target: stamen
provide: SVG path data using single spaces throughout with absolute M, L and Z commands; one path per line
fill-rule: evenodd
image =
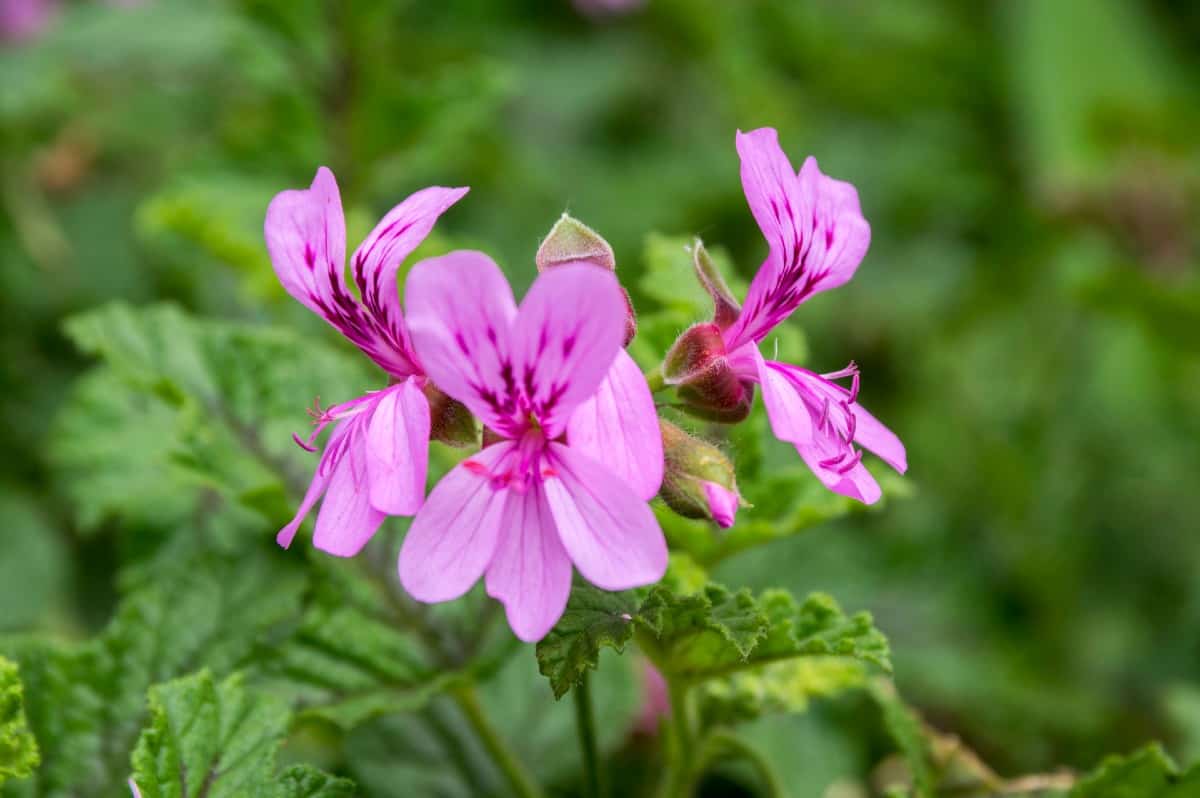
M 860 449 L 856 450 L 852 450 L 854 455 L 848 461 L 835 469 L 838 473 L 844 474 L 846 473 L 855 467 L 861 462 L 863 455 L 863 451 Z
M 846 367 L 838 371 L 818 375 L 827 380 L 835 380 L 850 376 L 857 376 L 859 370 L 854 360 L 849 362 Z
M 301 448 L 311 453 L 317 451 L 316 447 L 311 445 L 306 442 L 297 434 L 293 432 L 292 437 L 295 443 Z

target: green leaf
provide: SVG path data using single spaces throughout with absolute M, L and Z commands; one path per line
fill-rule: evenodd
M 639 610 L 634 620 L 649 634 L 640 637 L 639 642 L 660 670 L 674 678 L 699 679 L 744 667 L 751 653 L 767 634 L 768 618 L 746 589 L 733 593 L 718 585 L 709 585 L 701 594 L 678 595 L 662 587 L 654 589 Z
M 9 778 L 24 778 L 30 775 L 40 762 L 38 746 L 27 725 L 23 699 L 23 687 L 19 677 L 18 665 L 0 656 L 0 786 Z
M 633 633 L 632 614 L 637 612 L 641 597 L 637 591 L 611 592 L 598 589 L 580 580 L 573 586 L 564 614 L 556 625 L 536 646 L 536 656 L 540 672 L 549 679 L 556 699 L 561 697 L 581 680 L 587 671 L 596 668 L 601 648 L 609 647 L 621 652 Z
M 701 703 L 703 715 L 708 723 L 730 723 L 751 720 L 768 713 L 797 713 L 805 711 L 812 699 L 832 696 L 848 690 L 861 688 L 868 682 L 868 673 L 862 662 L 844 657 L 822 657 L 818 656 L 793 659 L 735 673 L 722 679 L 716 679 L 705 683 Z
M 730 675 L 735 672 L 799 657 L 845 657 L 876 665 L 886 671 L 891 669 L 887 642 L 866 612 L 847 616 L 830 596 L 814 592 L 799 606 L 786 591 L 768 590 L 756 599 L 746 590 L 735 593 L 711 583 L 703 593 L 679 596 L 661 586 L 653 590 L 634 618 L 639 628 L 638 642 L 664 674 L 693 681 Z
M 1107 758 L 1089 775 L 1081 779 L 1069 793 L 1070 798 L 1189 798 L 1200 793 L 1200 765 L 1195 765 L 1185 773 L 1181 773 L 1175 763 L 1159 745 L 1151 744 L 1127 756 L 1114 756 Z
M 250 508 L 268 507 L 273 518 L 284 505 L 283 483 L 301 493 L 315 464 L 314 456 L 295 447 L 291 434 L 306 427 L 305 409 L 318 395 L 340 401 L 379 385 L 367 372 L 365 359 L 327 349 L 286 331 L 225 322 L 199 321 L 171 306 L 133 307 L 115 303 L 69 319 L 66 332 L 83 352 L 102 358 L 104 365 L 82 380 L 60 416 L 51 438 L 50 457 L 63 490 L 74 500 L 81 524 L 91 528 L 112 515 L 165 528 L 186 522 L 210 492 Z
M 215 798 L 307 796 L 334 796 L 351 794 L 351 785 L 306 768 L 293 768 L 281 775 L 276 774 L 276 753 L 288 730 L 291 715 L 285 703 L 274 697 L 246 692 L 241 675 L 234 674 L 218 684 L 207 670 L 157 686 L 150 691 L 150 720 L 140 736 L 132 755 L 133 778 L 144 798 L 186 798 L 197 794 Z
M 127 754 L 143 722 L 146 691 L 152 684 L 207 666 L 222 674 L 253 660 L 270 632 L 298 613 L 304 574 L 281 557 L 250 550 L 232 558 L 195 555 L 160 567 L 153 580 L 135 573 L 133 590 L 121 603 L 114 618 L 99 637 L 80 644 L 69 645 L 29 639 L 0 639 L 0 651 L 18 661 L 27 687 L 26 707 L 29 723 L 42 749 L 44 766 L 36 774 L 36 795 L 109 796 L 121 790 L 126 773 Z
M 260 678 L 275 691 L 288 696 L 299 709 L 302 717 L 319 718 L 347 730 L 379 715 L 417 710 L 462 675 L 460 670 L 433 661 L 412 631 L 421 610 L 388 581 L 367 579 L 357 563 L 314 555 L 309 567 L 317 572 L 298 627 L 259 669 Z

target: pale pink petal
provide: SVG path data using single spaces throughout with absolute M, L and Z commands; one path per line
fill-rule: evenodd
M 267 209 L 264 230 L 267 247 L 274 268 L 282 284 L 289 294 L 334 325 L 340 326 L 334 296 L 339 287 L 344 292 L 344 272 L 346 249 L 344 214 L 336 181 L 331 171 L 320 166 L 309 189 L 283 191 L 273 198 Z
M 907 469 L 906 449 L 897 436 L 857 403 L 852 403 L 851 409 L 855 417 L 856 423 L 854 441 L 863 447 L 872 452 L 900 473 L 905 473 Z
M 59 11 L 59 0 L 0 0 L 0 41 L 17 42 L 31 40 L 43 34 Z
M 356 250 L 351 259 L 352 275 L 359 289 L 361 300 L 383 337 L 388 338 L 393 348 L 411 356 L 412 351 L 399 302 L 397 275 L 402 263 L 426 238 L 441 214 L 468 192 L 467 188 L 430 187 L 414 193 L 390 211 L 378 224 Z
M 668 684 L 660 672 L 647 660 L 642 660 L 642 705 L 634 725 L 634 730 L 642 734 L 650 735 L 657 734 L 662 720 L 670 715 L 671 709 Z
M 295 516 L 276 536 L 277 543 L 284 548 L 288 548 L 302 523 L 316 503 L 326 491 L 332 476 L 346 451 L 346 436 L 354 429 L 353 418 L 338 423 L 328 441 L 319 461 L 317 469 Z
M 647 503 L 636 495 L 631 488 L 594 460 L 561 444 L 551 443 L 548 448 L 543 488 L 561 540 L 575 566 L 590 582 L 606 590 L 622 590 L 657 582 L 665 573 L 667 562 L 667 546 L 662 532 Z
M 780 364 L 773 361 L 764 361 L 759 355 L 759 380 L 762 390 L 762 397 L 773 433 L 778 439 L 798 445 L 806 444 L 812 440 L 814 434 L 813 421 L 809 407 L 794 382 L 788 379 Z
M 710 481 L 702 481 L 702 486 L 708 505 L 711 516 L 715 523 L 722 528 L 728 528 L 733 526 L 740 503 L 740 497 L 736 491 L 731 491 L 723 486 Z
M 628 484 L 636 495 L 648 501 L 657 494 L 662 481 L 664 462 L 659 424 L 652 394 L 638 365 L 624 350 L 620 350 L 608 374 L 593 396 L 578 406 L 568 422 L 567 435 L 570 446 L 594 459 Z
M 514 443 L 504 442 L 486 448 L 455 467 L 437 484 L 414 519 L 402 546 L 399 557 L 399 574 L 402 585 L 415 599 L 425 602 L 437 602 L 455 599 L 467 592 L 482 575 L 492 559 L 502 527 L 506 503 L 511 491 L 493 485 L 491 475 L 499 461 L 513 454 Z
M 135 781 L 131 777 L 127 782 L 132 794 L 132 798 L 142 798 L 142 795 Z
M 386 515 L 372 506 L 370 499 L 370 485 L 367 472 L 366 437 L 364 417 L 360 416 L 349 420 L 345 451 L 334 468 L 319 511 L 314 532 L 313 543 L 316 548 L 336 556 L 348 557 L 356 555 L 376 532 Z
M 405 292 L 409 334 L 426 373 L 440 390 L 461 402 L 494 429 L 504 430 L 510 425 L 517 410 L 511 403 L 514 383 L 512 357 L 509 351 L 510 328 L 517 313 L 510 286 L 497 265 L 485 253 L 470 251 L 456 251 L 443 256 L 424 260 L 415 265 L 408 275 Z
M 540 274 L 521 304 L 512 332 L 513 369 L 517 386 L 551 439 L 561 434 L 572 412 L 579 404 L 593 395 L 612 366 L 624 339 L 626 312 L 625 297 L 612 271 L 586 263 L 574 263 L 555 267 Z
M 821 466 L 824 454 L 814 447 L 797 446 L 797 451 L 808 466 L 826 487 L 839 494 L 852 498 L 869 505 L 878 501 L 881 496 L 881 491 L 877 482 L 861 461 L 844 473 Z
M 487 593 L 504 603 L 509 624 L 518 638 L 526 642 L 537 642 L 553 627 L 564 611 L 571 586 L 572 569 L 571 562 L 559 538 L 554 521 L 541 488 L 536 483 L 523 494 L 512 494 L 508 501 L 500 539 L 486 574 Z
M 811 295 L 843 284 L 854 274 L 870 243 L 870 228 L 861 213 L 857 192 L 851 184 L 822 175 L 814 158 L 808 158 L 799 174 L 794 173 L 773 129 L 765 128 L 737 136 L 737 148 L 742 160 L 742 178 L 747 201 L 767 241 L 770 254 L 753 278 L 741 316 L 725 333 L 729 349 L 760 340 Z
M 419 509 L 424 499 L 431 421 L 428 401 L 415 379 L 410 378 L 382 392 L 367 423 L 366 454 L 371 503 L 376 509 L 391 515 L 412 515 Z

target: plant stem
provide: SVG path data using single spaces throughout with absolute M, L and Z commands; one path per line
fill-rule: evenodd
M 585 798 L 603 798 L 604 791 L 600 766 L 589 680 L 586 672 L 579 684 L 574 688 L 573 692 L 577 733 L 583 758 L 585 787 Z
M 693 762 L 693 734 L 691 725 L 688 686 L 683 680 L 667 678 L 671 710 L 669 759 L 666 777 L 659 794 L 664 798 L 687 798 L 692 794 L 694 785 Z
M 699 767 L 703 769 L 713 757 L 716 749 L 724 747 L 749 763 L 755 770 L 768 798 L 782 798 L 785 794 L 783 787 L 772 765 L 753 747 L 728 731 L 714 731 L 706 741 L 705 752 Z
M 664 380 L 661 365 L 648 372 L 644 375 L 647 381 L 649 388 L 653 394 L 662 390 L 666 387 Z
M 498 733 L 486 715 L 473 686 L 463 684 L 452 691 L 453 697 L 483 745 L 508 782 L 514 794 L 522 798 L 542 798 L 541 790 L 515 755 Z

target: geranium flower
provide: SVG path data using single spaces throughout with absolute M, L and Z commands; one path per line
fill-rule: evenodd
M 408 277 L 405 295 L 412 341 L 431 379 L 480 418 L 498 440 L 452 469 L 431 492 L 414 520 L 399 554 L 400 582 L 419 601 L 438 602 L 458 598 L 485 574 L 487 593 L 503 602 L 510 626 L 521 640 L 538 641 L 562 615 L 570 589 L 573 564 L 587 580 L 606 590 L 622 590 L 659 581 L 667 567 L 667 544 L 651 510 L 632 486 L 573 444 L 568 425 L 574 411 L 596 393 L 621 350 L 627 306 L 614 274 L 587 262 L 558 266 L 539 275 L 518 310 L 506 278 L 491 259 L 479 252 L 456 252 L 416 264 Z
M 396 276 L 401 262 L 423 241 L 440 215 L 467 192 L 466 188 L 431 187 L 415 193 L 391 210 L 352 254 L 351 271 L 359 294 L 356 298 L 345 285 L 345 224 L 339 191 L 333 174 L 322 166 L 308 189 L 283 191 L 272 200 L 266 213 L 265 236 L 273 266 L 287 292 L 335 327 L 385 371 L 391 383 L 385 388 L 314 413 L 315 428 L 307 441 L 295 438 L 302 447 L 315 452 L 314 439 L 331 423 L 336 425 L 321 457 L 315 475 L 294 519 L 278 533 L 277 542 L 287 548 L 310 509 L 324 496 L 314 531 L 314 546 L 333 555 L 352 556 L 360 551 L 388 514 L 412 515 L 423 503 L 431 422 L 425 372 L 411 345 L 399 301 Z
M 842 285 L 852 277 L 868 249 L 871 229 L 862 215 L 855 187 L 822 174 L 814 158 L 808 157 L 798 175 L 779 146 L 776 130 L 764 128 L 736 136 L 743 186 L 748 204 L 768 243 L 770 252 L 752 281 L 744 307 L 739 307 L 718 275 L 697 256 L 698 273 L 717 304 L 713 322 L 693 326 L 675 343 L 665 362 L 666 381 L 690 391 L 690 399 L 711 405 L 714 414 L 747 412 L 755 384 L 760 385 L 772 430 L 778 438 L 793 444 L 810 469 L 829 489 L 871 505 L 881 497 L 880 487 L 862 463 L 862 445 L 901 473 L 907 469 L 906 452 L 899 439 L 858 404 L 859 372 L 853 363 L 841 371 L 824 374 L 763 358 L 757 344 L 811 295 Z M 834 381 L 849 378 L 849 389 Z

